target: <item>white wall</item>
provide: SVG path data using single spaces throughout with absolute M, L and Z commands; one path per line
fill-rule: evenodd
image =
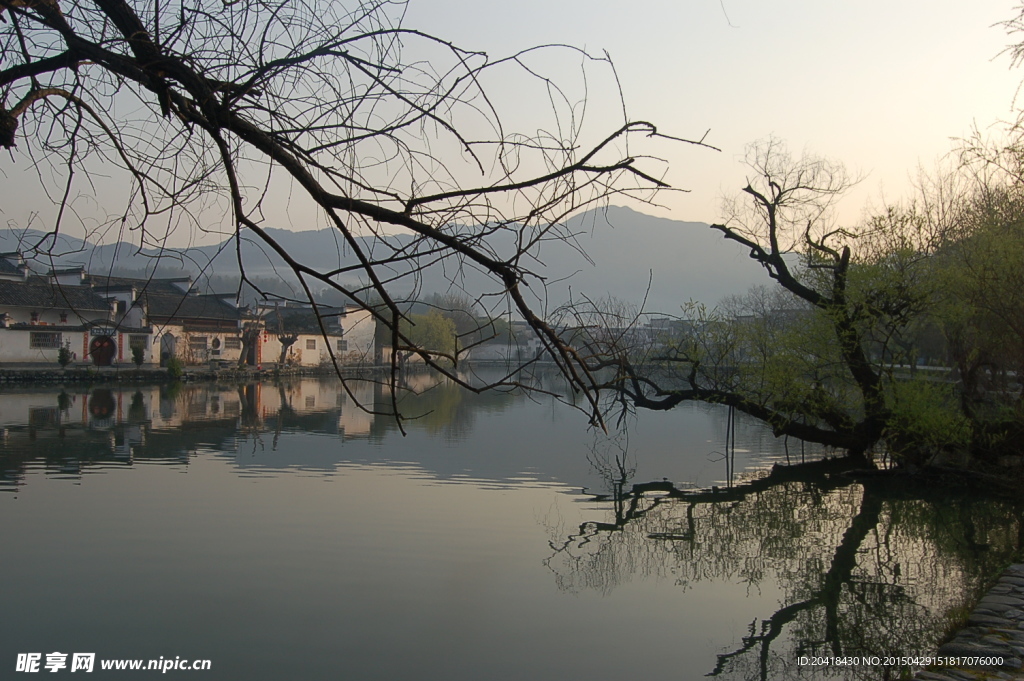
M 160 357 L 162 337 L 167 334 L 173 335 L 175 339 L 175 356 L 187 365 L 201 365 L 213 360 L 217 360 L 232 363 L 237 363 L 241 355 L 241 331 L 226 332 L 222 331 L 187 331 L 180 325 L 167 325 L 154 330 L 152 349 L 154 361 L 159 363 Z M 201 338 L 206 338 L 205 348 L 193 347 L 192 342 Z M 239 347 L 228 348 L 229 338 L 238 339 Z M 219 342 L 219 348 L 214 348 L 215 340 Z
M 49 348 L 31 348 L 32 333 L 59 333 L 61 344 L 67 343 L 74 356 L 71 366 L 83 366 L 92 364 L 91 358 L 87 356 L 89 343 L 92 339 L 89 331 L 59 331 L 42 325 L 16 329 L 0 328 L 0 362 L 53 364 L 55 369 L 60 367 L 57 362 L 59 347 Z M 130 347 L 130 336 L 135 334 L 115 333 L 113 339 L 118 345 L 118 351 L 113 360 L 113 364 L 124 366 L 132 366 L 132 355 Z M 143 363 L 149 364 L 159 360 L 154 355 L 154 346 L 150 340 L 147 345 Z
M 43 326 L 38 326 L 27 329 L 18 329 L 0 328 L 0 362 L 28 362 L 51 363 L 58 369 L 57 359 L 59 348 L 51 348 L 43 349 L 30 347 L 31 332 L 54 333 L 61 333 L 61 344 L 69 340 L 71 352 L 77 352 L 80 360 L 82 356 L 82 332 L 55 331 Z
M 340 318 L 343 331 L 343 338 L 347 341 L 348 351 L 337 357 L 340 361 L 347 364 L 370 364 L 374 363 L 375 347 L 375 336 L 376 322 L 368 310 L 350 310 L 346 316 Z
M 326 348 L 326 342 L 330 342 L 332 346 L 340 336 L 329 335 L 327 341 L 320 334 L 300 334 L 297 341 L 289 348 L 286 363 L 296 366 L 319 366 L 324 363 L 330 363 Z M 266 364 L 275 363 L 279 360 L 281 351 L 281 344 L 276 333 L 263 333 L 262 362 Z M 307 342 L 315 346 L 311 349 L 307 347 Z

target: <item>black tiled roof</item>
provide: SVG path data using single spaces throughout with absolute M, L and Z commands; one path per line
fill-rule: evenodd
M 41 278 L 31 277 L 26 282 L 0 281 L 0 305 L 44 309 L 65 308 L 77 311 L 101 311 L 106 312 L 110 310 L 110 303 L 90 288 L 77 286 L 59 286 Z
M 217 297 L 201 295 L 186 295 L 180 292 L 176 294 L 157 294 L 146 292 L 140 296 L 145 302 L 148 307 L 149 317 L 154 318 L 168 319 L 172 318 L 185 322 L 196 319 L 235 321 L 240 319 L 240 312 L 235 308 Z
M 290 333 L 321 334 L 321 328 L 317 320 L 316 315 L 312 309 L 306 308 L 294 309 L 282 308 L 267 315 L 265 319 L 265 328 L 272 333 L 279 329 L 278 314 L 283 322 L 284 331 Z M 323 319 L 324 327 L 330 333 L 338 333 L 339 317 L 342 309 L 323 306 L 319 306 L 318 310 Z
M 215 296 L 187 294 L 174 282 L 181 282 L 185 279 L 152 279 L 90 275 L 87 280 L 96 288 L 103 291 L 131 288 L 136 289 L 137 299 L 147 305 L 149 317 L 164 320 L 173 319 L 184 323 L 199 319 L 237 322 L 241 315 L 236 308 Z
M 107 314 L 112 304 L 101 295 L 116 289 L 135 288 L 136 298 L 147 306 L 149 318 L 186 322 L 200 320 L 210 320 L 236 323 L 241 317 L 240 311 L 217 296 L 188 294 L 183 291 L 169 279 L 138 279 L 119 277 L 99 277 L 89 276 L 86 282 L 92 284 L 79 286 L 54 284 L 46 277 L 31 276 L 27 281 L 0 281 L 0 312 L 4 312 L 3 307 L 24 307 L 42 310 L 60 308 L 73 310 L 79 313 L 86 311 L 101 311 Z
M 185 279 L 160 279 L 154 278 L 150 279 L 94 275 L 89 274 L 86 279 L 88 283 L 100 290 L 133 288 L 140 293 L 180 296 L 184 295 L 183 290 L 175 282 L 181 282 Z

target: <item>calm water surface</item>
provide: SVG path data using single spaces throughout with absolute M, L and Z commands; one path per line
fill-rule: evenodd
M 309 379 L 280 384 L 35 389 L 0 393 L 0 511 L 3 529 L 0 677 L 12 676 L 18 652 L 95 652 L 98 658 L 211 659 L 210 672 L 168 672 L 169 676 L 216 679 L 605 679 L 663 674 L 676 679 L 882 678 L 880 668 L 817 670 L 797 665 L 799 655 L 909 655 L 930 653 L 948 618 L 1002 567 L 1021 543 L 1018 510 L 1005 502 L 977 500 L 954 490 L 855 484 L 840 474 L 812 474 L 756 481 L 776 462 L 814 460 L 821 452 L 776 440 L 758 424 L 739 419 L 734 462 L 723 458 L 727 411 L 699 405 L 637 417 L 627 435 L 609 439 L 587 430 L 583 415 L 550 399 L 505 394 L 473 396 L 441 384 L 404 404 L 413 419 L 404 438 L 391 420 L 360 411 L 352 397 L 371 405 L 384 398 L 371 386 Z M 632 484 L 666 480 L 693 494 L 677 500 L 656 491 L 631 495 Z M 88 678 L 157 678 L 159 672 L 97 672 Z

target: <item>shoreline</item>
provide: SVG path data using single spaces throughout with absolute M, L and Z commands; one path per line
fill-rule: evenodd
M 917 681 L 1024 681 L 1024 563 L 1015 563 L 1005 569 L 995 583 L 975 605 L 965 625 L 948 641 L 939 646 L 936 657 L 1002 657 L 1002 665 L 985 667 L 964 665 L 921 670 L 912 678 Z
M 333 368 L 317 367 L 290 367 L 282 369 L 270 368 L 263 369 L 241 368 L 185 367 L 182 376 L 178 378 L 173 378 L 165 367 L 146 367 L 140 368 L 119 366 L 115 367 L 89 367 L 64 369 L 45 367 L 22 367 L 10 368 L 0 367 L 0 388 L 14 386 L 106 383 L 170 383 L 176 381 L 187 383 L 208 382 L 229 380 L 245 382 L 285 377 L 336 376 L 340 373 Z M 359 376 L 383 374 L 390 370 L 389 366 L 369 365 L 339 366 L 341 376 Z

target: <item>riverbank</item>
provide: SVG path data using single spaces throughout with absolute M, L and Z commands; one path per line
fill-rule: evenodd
M 246 382 L 284 377 L 327 376 L 337 375 L 332 367 L 298 367 L 272 368 L 201 366 L 185 367 L 180 378 L 172 377 L 165 367 L 87 367 L 62 369 L 44 365 L 37 366 L 0 367 L 0 386 L 30 384 L 56 385 L 74 383 L 157 383 L 174 381 L 193 382 L 226 380 Z M 362 365 L 341 367 L 342 376 L 361 376 L 385 373 L 390 367 Z
M 1003 572 L 996 583 L 978 603 L 970 615 L 965 626 L 949 641 L 939 647 L 936 657 L 1000 658 L 1000 666 L 981 666 L 968 664 L 940 667 L 919 672 L 913 678 L 917 681 L 1024 681 L 1024 564 L 1013 564 Z

